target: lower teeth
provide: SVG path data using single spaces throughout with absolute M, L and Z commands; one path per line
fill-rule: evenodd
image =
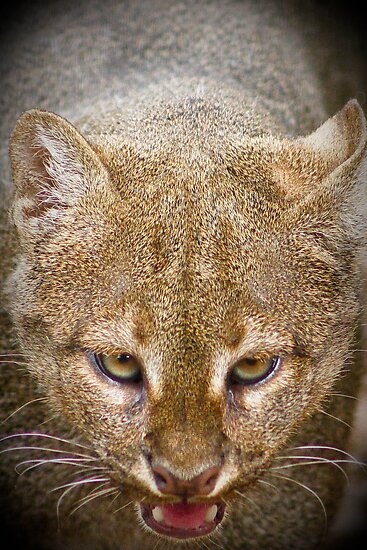
M 217 514 L 218 510 L 218 506 L 216 505 L 212 505 L 207 511 L 205 518 L 205 522 L 207 523 L 211 523 L 215 518 Z M 157 523 L 163 523 L 164 521 L 164 516 L 161 507 L 157 506 L 155 506 L 152 510 L 152 515 L 154 519 Z
M 152 515 L 156 522 L 161 523 L 165 520 L 164 519 L 163 513 L 160 507 L 157 506 L 152 509 Z
M 218 510 L 218 509 L 217 505 L 212 505 L 208 510 L 206 514 L 205 521 L 208 523 L 212 522 L 215 518 L 217 514 Z

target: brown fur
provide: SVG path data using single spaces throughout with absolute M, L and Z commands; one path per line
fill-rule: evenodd
M 90 450 L 59 442 L 62 457 L 73 451 L 90 454 L 107 472 L 107 487 L 118 488 L 116 504 L 109 509 L 107 499 L 97 498 L 68 517 L 77 500 L 67 495 L 58 505 L 61 517 L 58 531 L 55 510 L 60 493 L 49 491 L 74 479 L 70 469 L 56 464 L 33 469 L 12 490 L 10 516 L 16 511 L 19 528 L 37 548 L 153 549 L 160 546 L 155 535 L 140 524 L 134 503 L 154 504 L 174 501 L 176 496 L 160 494 L 151 469 L 161 465 L 183 480 L 190 480 L 211 466 L 221 468 L 220 482 L 208 497 L 195 497 L 200 501 L 228 503 L 227 516 L 212 538 L 203 541 L 207 548 L 244 549 L 313 548 L 325 544 L 325 527 L 320 498 L 331 522 L 343 492 L 344 477 L 333 463 L 277 471 L 272 468 L 289 463 L 287 448 L 309 445 L 325 445 L 343 450 L 308 452 L 337 461 L 343 459 L 353 415 L 354 403 L 335 394 L 357 395 L 362 368 L 357 359 L 347 372 L 361 308 L 361 261 L 365 235 L 366 121 L 361 107 L 355 99 L 316 129 L 290 135 L 282 111 L 269 113 L 266 100 L 253 106 L 247 97 L 241 103 L 223 82 L 220 92 L 209 86 L 188 96 L 179 85 L 174 97 L 162 99 L 158 93 L 121 109 L 80 119 L 74 126 L 58 115 L 42 110 L 27 111 L 19 118 L 11 137 L 10 154 L 15 193 L 10 216 L 18 234 L 6 248 L 19 250 L 6 283 L 7 306 L 31 379 L 17 384 L 19 374 L 4 377 L 6 417 L 28 400 L 45 395 L 47 406 L 40 401 L 30 418 L 24 408 L 7 421 L 9 433 L 39 431 L 87 445 Z M 142 363 L 146 382 L 143 392 L 107 381 L 87 360 L 86 349 L 107 354 L 131 353 Z M 283 367 L 261 385 L 228 391 L 227 376 L 230 368 L 240 356 L 283 356 Z M 4 470 L 11 486 L 13 464 L 40 454 L 4 451 Z M 58 443 L 32 437 L 32 445 L 51 448 Z M 292 477 L 297 483 L 274 477 L 273 473 Z M 294 112 L 302 123 L 308 111 Z M 166 540 L 161 548 L 173 548 L 176 543 Z M 322 410 L 343 420 L 333 422 Z M 5 336 L 5 350 L 11 345 L 10 336 Z

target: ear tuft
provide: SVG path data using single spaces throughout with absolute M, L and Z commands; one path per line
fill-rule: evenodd
M 14 208 L 20 210 L 14 220 L 22 219 L 22 226 L 26 218 L 37 218 L 49 215 L 55 220 L 65 209 L 77 203 L 85 194 L 89 190 L 99 185 L 108 178 L 106 169 L 91 146 L 75 127 L 61 117 L 51 112 L 36 110 L 32 110 L 24 113 L 17 122 L 10 143 L 10 155 L 13 179 L 17 192 Z

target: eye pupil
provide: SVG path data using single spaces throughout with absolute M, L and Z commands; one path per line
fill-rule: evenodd
M 117 360 L 122 363 L 125 363 L 131 360 L 131 356 L 127 354 L 122 354 L 118 356 L 117 355 Z

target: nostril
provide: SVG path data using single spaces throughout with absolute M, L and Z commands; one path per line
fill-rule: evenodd
M 215 467 L 209 468 L 200 475 L 198 479 L 199 492 L 202 494 L 207 494 L 213 491 L 215 487 L 219 474 L 221 468 Z
M 153 467 L 153 473 L 156 484 L 158 489 L 163 493 L 168 493 L 173 492 L 174 486 L 174 481 L 170 473 L 164 468 L 160 466 Z
M 217 475 L 213 475 L 206 481 L 205 485 L 207 489 L 211 492 L 214 488 L 215 485 L 218 477 Z
M 154 476 L 156 484 L 159 490 L 164 491 L 167 485 L 167 481 L 162 475 L 158 473 L 154 473 Z

